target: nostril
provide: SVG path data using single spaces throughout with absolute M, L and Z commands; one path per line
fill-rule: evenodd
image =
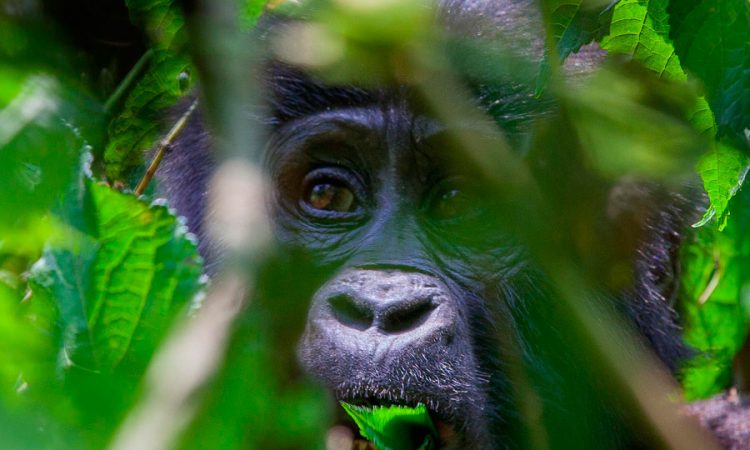
M 379 317 L 380 320 L 379 327 L 382 331 L 390 333 L 400 333 L 413 330 L 424 324 L 430 314 L 437 306 L 429 299 L 424 299 L 411 302 L 403 303 L 391 308 Z
M 334 317 L 342 324 L 361 331 L 368 329 L 372 325 L 374 317 L 373 311 L 365 305 L 359 302 L 355 299 L 345 294 L 339 294 L 329 298 L 329 304 Z

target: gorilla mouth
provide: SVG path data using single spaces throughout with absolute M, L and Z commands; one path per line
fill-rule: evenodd
M 298 358 L 305 372 L 328 388 L 335 400 L 370 410 L 357 417 L 358 425 L 340 408 L 341 423 L 350 430 L 348 441 L 328 448 L 375 448 L 352 445 L 352 436 L 362 438 L 365 433 L 373 440 L 383 436 L 396 436 L 388 433 L 380 435 L 375 431 L 393 426 L 399 431 L 414 424 L 408 410 L 424 406 L 417 414 L 430 426 L 430 447 L 442 449 L 475 449 L 491 447 L 487 422 L 487 389 L 490 378 L 479 368 L 475 358 L 471 331 L 464 316 L 457 314 L 456 298 L 444 282 L 434 276 L 397 270 L 348 269 L 324 286 L 314 295 L 307 324 L 298 349 Z M 414 448 L 393 438 L 397 450 L 418 450 L 423 442 L 418 442 Z M 368 427 L 366 421 L 378 417 L 377 427 Z M 366 432 L 358 433 L 364 419 Z
M 417 450 L 428 434 L 434 435 L 430 450 L 460 448 L 457 432 L 458 427 L 453 414 L 439 406 L 439 402 L 429 396 L 420 396 L 406 395 L 401 392 L 395 393 L 391 390 L 386 389 L 352 395 L 350 389 L 333 391 L 336 401 L 363 408 L 375 408 L 402 407 L 415 408 L 421 405 L 426 406 L 428 416 L 434 428 L 413 429 L 408 435 L 404 436 L 404 440 L 410 442 L 414 442 L 413 450 Z M 335 427 L 345 427 L 351 434 L 353 438 L 351 449 L 367 450 L 379 448 L 360 432 L 360 428 L 342 407 L 338 407 Z M 404 442 L 403 448 L 409 448 L 408 443 Z

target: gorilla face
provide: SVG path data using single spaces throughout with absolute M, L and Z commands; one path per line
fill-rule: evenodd
M 458 448 L 468 448 L 467 436 L 475 448 L 488 448 L 489 379 L 498 372 L 491 359 L 478 354 L 490 328 L 481 325 L 492 321 L 487 298 L 498 295 L 497 286 L 510 285 L 522 268 L 521 252 L 494 226 L 493 206 L 483 189 L 482 177 L 466 163 L 457 163 L 441 125 L 411 108 L 407 91 L 371 93 L 340 88 L 329 92 L 302 76 L 288 71 L 276 74 L 275 87 L 293 79 L 300 92 L 316 92 L 318 111 L 306 112 L 286 122 L 275 131 L 267 154 L 269 171 L 275 183 L 273 210 L 279 240 L 286 245 L 306 248 L 321 265 L 333 267 L 336 274 L 321 287 L 311 300 L 307 325 L 298 351 L 302 365 L 333 392 L 337 399 L 356 404 L 427 405 L 448 440 Z M 344 93 L 350 99 L 344 107 L 334 104 Z M 294 105 L 277 105 L 289 112 Z M 302 97 L 284 96 L 298 103 Z
M 585 367 L 588 361 L 556 328 L 562 314 L 555 307 L 548 283 L 508 225 L 506 215 L 515 213 L 494 190 L 498 183 L 454 145 L 456 133 L 472 133 L 480 140 L 483 128 L 470 123 L 445 124 L 435 118 L 409 86 L 398 85 L 369 88 L 327 84 L 298 69 L 273 61 L 265 74 L 272 135 L 266 153 L 266 168 L 275 187 L 270 202 L 277 238 L 283 247 L 310 253 L 315 265 L 331 272 L 310 300 L 307 322 L 298 350 L 299 361 L 306 371 L 330 390 L 335 399 L 357 405 L 426 405 L 441 434 L 442 448 L 516 448 L 523 445 L 525 420 L 518 404 L 539 401 L 544 404 L 543 428 L 554 429 L 559 446 L 576 445 L 574 436 L 594 434 L 610 439 L 604 447 L 620 448 L 623 444 L 609 434 L 620 413 L 609 400 L 602 400 L 600 381 Z M 638 250 L 639 261 L 630 261 L 636 286 L 632 293 L 602 293 L 602 303 L 630 314 L 660 355 L 671 365 L 684 353 L 673 311 L 651 279 L 667 270 L 679 245 L 679 210 L 656 211 L 649 245 Z M 528 103 L 533 94 L 500 88 L 494 104 L 503 104 L 506 119 L 517 131 L 537 117 Z M 593 403 L 595 425 L 582 419 L 573 424 L 567 410 L 587 408 Z M 563 390 L 584 394 L 582 407 Z M 529 392 L 518 392 L 517 380 L 528 379 Z M 568 425 L 578 429 L 567 434 Z
M 305 328 L 297 351 L 300 365 L 338 400 L 357 405 L 426 405 L 440 433 L 441 448 L 464 449 L 517 448 L 535 431 L 526 422 L 530 416 L 559 448 L 579 447 L 578 438 L 593 435 L 593 429 L 609 420 L 611 402 L 591 415 L 571 418 L 566 410 L 580 412 L 582 403 L 599 402 L 597 380 L 586 367 L 587 358 L 576 353 L 575 345 L 558 334 L 557 324 L 566 318 L 556 308 L 548 283 L 508 225 L 507 215 L 516 213 L 494 191 L 498 178 L 464 156 L 452 137 L 460 131 L 482 140 L 483 125 L 441 122 L 410 87 L 398 84 L 370 87 L 326 84 L 300 69 L 270 60 L 262 71 L 267 114 L 258 119 L 269 125 L 270 137 L 265 155 L 265 166 L 273 185 L 270 207 L 277 240 L 288 254 L 306 254 L 305 262 L 290 266 L 291 271 L 329 273 L 309 299 Z M 659 355 L 673 368 L 684 352 L 673 310 L 662 295 L 664 280 L 679 248 L 683 211 L 638 195 L 644 208 L 625 209 L 619 216 L 636 216 L 648 236 L 643 243 L 631 222 L 617 225 L 637 248 L 632 250 L 633 285 L 630 290 L 601 296 L 630 316 Z M 162 192 L 199 236 L 206 213 L 205 190 L 213 162 L 206 133 L 199 118 L 194 118 L 162 165 L 159 175 Z M 515 37 L 511 42 L 521 54 L 537 61 L 542 52 L 533 2 L 525 0 L 445 0 L 440 11 L 447 29 L 463 34 L 489 35 L 491 29 Z M 478 87 L 476 105 L 497 110 L 513 133 L 524 133 L 530 121 L 551 111 L 536 111 L 534 95 L 515 86 Z M 582 51 L 568 60 L 578 72 L 590 70 L 594 58 Z M 620 447 L 607 424 L 598 427 L 603 449 Z M 210 264 L 217 259 L 204 238 L 200 247 Z M 599 205 L 604 217 L 610 205 Z

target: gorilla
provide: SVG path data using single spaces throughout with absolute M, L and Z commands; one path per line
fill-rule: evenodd
M 456 127 L 474 133 L 474 123 L 444 124 L 411 86 L 394 82 L 379 86 L 329 83 L 298 66 L 274 59 L 264 62 L 261 78 L 264 96 L 262 112 L 253 117 L 268 127 L 269 138 L 265 154 L 265 168 L 274 186 L 268 205 L 280 249 L 307 254 L 292 270 L 302 272 L 321 268 L 327 274 L 312 295 L 297 353 L 300 365 L 338 400 L 357 405 L 426 405 L 440 433 L 440 449 L 536 448 L 541 430 L 545 430 L 546 445 L 557 448 L 581 448 L 594 441 L 598 448 L 651 448 L 654 436 L 640 432 L 626 410 L 570 339 L 559 330 L 566 319 L 557 306 L 550 279 L 537 266 L 522 242 L 508 228 L 508 206 L 497 196 L 485 170 L 463 157 L 451 136 Z M 608 231 L 605 244 L 617 249 L 628 263 L 629 282 L 616 290 L 602 289 L 601 302 L 628 319 L 643 337 L 643 341 L 674 374 L 690 351 L 680 339 L 680 326 L 673 302 L 678 284 L 677 256 L 686 228 L 698 212 L 696 197 L 665 191 L 656 186 L 628 181 L 611 186 L 596 213 Z M 210 273 L 222 258 L 221 246 L 206 236 L 204 222 L 208 216 L 207 185 L 217 161 L 211 150 L 211 134 L 197 113 L 166 157 L 157 174 L 159 192 L 183 216 L 198 239 Z M 448 34 L 503 41 L 505 47 L 530 60 L 540 61 L 544 51 L 539 10 L 532 0 L 442 0 L 437 17 Z M 508 135 L 510 146 L 520 145 L 536 120 L 555 114 L 553 108 L 525 85 L 485 86 L 475 80 L 466 80 L 467 89 L 475 93 L 477 112 L 501 108 L 499 127 Z M 562 70 L 572 79 L 587 75 L 605 56 L 599 48 L 590 45 L 568 59 Z M 283 27 L 285 22 L 267 18 L 271 29 Z

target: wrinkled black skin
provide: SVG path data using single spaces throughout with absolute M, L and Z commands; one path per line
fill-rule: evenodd
M 448 127 L 435 120 L 406 86 L 384 86 L 374 90 L 350 86 L 328 86 L 299 70 L 271 60 L 264 73 L 267 113 L 259 119 L 270 127 L 266 166 L 274 185 L 271 209 L 277 239 L 282 249 L 308 254 L 291 269 L 292 274 L 322 269 L 331 274 L 311 300 L 307 326 L 298 352 L 301 365 L 340 399 L 356 402 L 426 403 L 437 416 L 453 424 L 460 433 L 454 448 L 519 448 L 529 443 L 510 381 L 521 362 L 549 414 L 544 423 L 556 448 L 576 447 L 581 436 L 602 434 L 602 448 L 641 447 L 649 437 L 628 436 L 627 418 L 598 390 L 598 379 L 563 338 L 556 338 L 560 318 L 546 283 L 518 241 L 502 231 L 501 208 L 492 204 L 480 172 L 451 160 L 457 150 L 447 144 Z M 601 302 L 631 318 L 649 345 L 673 371 L 687 352 L 679 337 L 679 327 L 669 299 L 676 283 L 675 263 L 689 206 L 677 197 L 639 186 L 611 199 L 617 205 L 600 205 L 617 213 L 608 215 L 615 236 L 621 232 L 633 245 L 633 284 L 622 292 L 603 292 Z M 204 234 L 207 182 L 215 164 L 210 148 L 210 136 L 199 114 L 195 115 L 158 172 L 160 191 L 199 237 L 209 273 L 214 270 L 222 254 Z M 395 273 L 431 285 L 429 296 L 439 305 L 393 332 L 386 317 L 373 325 L 370 315 L 381 306 L 360 300 L 388 283 L 387 278 Z M 356 197 L 356 210 L 344 214 L 316 211 L 304 202 L 306 177 L 316 171 L 351 187 Z M 460 177 L 472 203 L 465 213 L 446 219 L 435 213 L 434 204 L 442 179 Z M 503 103 L 514 129 L 535 118 L 524 104 L 522 114 L 513 115 L 514 99 L 509 97 Z M 583 417 L 571 421 L 564 411 L 580 411 L 580 405 L 596 408 L 596 424 Z M 560 393 L 560 383 L 569 384 L 576 397 Z M 332 302 L 346 292 L 342 314 Z M 448 2 L 448 14 L 460 2 Z M 378 333 L 363 334 L 365 329 L 377 329 Z

